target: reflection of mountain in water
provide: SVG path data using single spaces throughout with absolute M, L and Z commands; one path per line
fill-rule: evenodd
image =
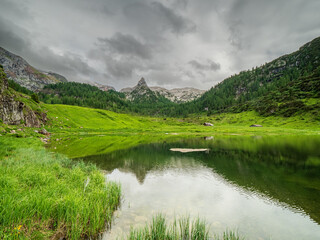
M 118 151 L 105 155 L 87 156 L 89 157 L 83 158 L 87 161 L 93 162 L 103 169 L 110 172 L 117 169 L 123 172 L 128 172 L 133 173 L 141 184 L 143 183 L 146 176 L 150 171 L 164 171 L 169 168 L 185 169 L 184 170 L 201 167 L 202 163 L 196 160 L 197 159 L 196 154 L 191 154 L 185 155 L 178 153 L 173 154 L 170 150 L 170 145 L 165 143 L 161 144 L 156 144 L 144 145 L 126 150 Z M 200 154 L 206 154 L 205 152 Z
M 320 151 L 317 146 L 320 146 L 320 139 L 309 137 L 305 139 L 303 137 L 295 138 L 244 138 L 238 137 L 236 138 L 223 138 L 210 141 L 201 141 L 200 139 L 186 140 L 175 143 L 166 143 L 145 145 L 122 151 L 117 151 L 107 155 L 93 156 L 86 157 L 85 160 L 93 162 L 103 169 L 110 171 L 118 169 L 124 172 L 130 172 L 134 173 L 141 184 L 142 184 L 148 172 L 162 172 L 168 169 L 176 169 L 179 171 L 188 171 L 189 169 L 206 167 L 217 173 L 233 184 L 275 200 L 307 213 L 315 222 L 320 223 L 320 204 L 318 200 L 320 199 L 320 168 L 318 163 L 320 162 Z M 201 148 L 200 147 L 210 148 L 210 153 L 182 153 L 168 151 L 173 147 Z

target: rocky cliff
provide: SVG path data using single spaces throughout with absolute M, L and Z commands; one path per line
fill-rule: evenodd
M 131 88 L 124 88 L 120 90 L 120 92 L 125 93 L 128 99 L 132 101 L 133 100 L 138 96 L 149 95 L 161 96 L 173 102 L 179 103 L 191 101 L 200 97 L 200 96 L 206 91 L 193 88 L 177 88 L 170 90 L 160 87 L 148 87 L 146 83 L 144 78 L 142 78 L 135 87 Z
M 100 90 L 105 91 L 106 91 L 106 92 L 111 90 L 116 91 L 116 89 L 114 87 L 107 85 L 96 83 L 87 83 L 93 86 L 95 86 L 99 88 Z
M 13 80 L 22 86 L 28 89 L 33 91 L 37 90 L 42 89 L 44 85 L 61 82 L 66 82 L 67 80 L 66 78 L 56 73 L 38 70 L 30 65 L 29 65 L 27 61 L 20 57 L 0 47 L 0 63 L 3 67 L 3 68 L 9 79 Z
M 191 101 L 198 98 L 203 94 L 205 93 L 205 90 L 203 90 L 192 88 L 177 88 L 169 90 L 164 88 L 158 87 L 150 87 L 151 90 L 163 96 L 173 102 L 180 103 Z
M 3 123 L 12 125 L 23 124 L 30 127 L 39 127 L 46 122 L 46 114 L 39 111 L 34 111 L 26 102 L 33 100 L 27 99 L 26 96 L 21 95 L 8 87 L 8 83 L 6 75 L 2 66 L 0 64 L 0 120 Z

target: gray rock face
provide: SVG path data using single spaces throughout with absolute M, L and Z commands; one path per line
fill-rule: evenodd
M 93 83 L 89 83 L 89 84 L 97 87 L 101 90 L 103 91 L 107 91 L 111 90 L 115 91 L 117 90 L 113 87 L 108 85 L 105 85 L 97 83 L 91 84 Z
M 23 124 L 30 127 L 40 127 L 42 123 L 46 121 L 46 113 L 40 113 L 33 111 L 27 106 L 23 102 L 16 100 L 16 93 L 12 90 L 8 88 L 8 84 L 7 79 L 2 67 L 0 65 L 0 119 L 3 123 L 12 125 Z
M 181 103 L 191 101 L 200 97 L 205 91 L 203 90 L 192 88 L 177 88 L 169 90 L 159 87 L 150 87 L 151 90 L 158 93 L 163 96 L 172 101 L 177 103 Z
M 127 99 L 131 101 L 151 100 L 152 98 L 153 100 L 157 99 L 157 97 L 156 93 L 151 90 L 148 86 L 144 78 L 141 78 L 137 84 L 137 85 L 132 88 L 125 88 L 120 90 L 120 92 L 125 93 Z
M 132 101 L 131 93 L 140 89 L 140 94 L 144 94 L 148 91 L 146 90 L 148 89 L 157 94 L 161 95 L 166 98 L 173 102 L 180 103 L 191 101 L 200 97 L 200 96 L 206 91 L 193 88 L 177 88 L 169 90 L 161 87 L 148 87 L 146 82 L 144 78 L 141 78 L 141 79 L 135 87 L 131 88 L 124 88 L 119 91 L 126 94 L 128 99 Z
M 22 86 L 27 88 L 30 90 L 35 91 L 43 88 L 44 85 L 56 83 L 61 82 L 66 82 L 67 80 L 66 78 L 56 73 L 51 72 L 47 72 L 38 70 L 30 65 L 22 58 L 0 47 L 0 65 L 2 65 L 6 74 L 7 74 L 8 78 L 13 80 Z

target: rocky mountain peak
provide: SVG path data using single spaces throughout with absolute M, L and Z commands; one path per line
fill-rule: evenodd
M 137 98 L 137 96 L 148 95 L 150 95 L 161 96 L 173 102 L 174 102 L 178 103 L 191 101 L 199 97 L 206 91 L 193 88 L 178 88 L 170 90 L 160 87 L 148 87 L 148 86 L 144 78 L 142 77 L 136 86 L 132 88 L 124 88 L 120 90 L 120 92 L 125 93 L 128 100 L 133 100 Z
M 139 88 L 144 87 L 148 87 L 146 82 L 144 78 L 142 77 L 139 81 L 136 87 L 137 88 L 138 87 Z

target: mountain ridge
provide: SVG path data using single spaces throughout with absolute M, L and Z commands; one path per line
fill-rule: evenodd
M 63 82 L 67 82 L 67 79 L 63 76 L 59 74 L 49 71 L 45 71 L 39 70 L 29 64 L 25 59 L 20 56 L 14 54 L 4 48 L 0 47 L 0 63 L 3 67 L 4 71 L 7 75 L 8 79 L 14 80 L 16 82 L 20 85 L 28 89 L 33 91 L 37 91 L 43 88 L 43 86 L 54 83 Z
M 119 92 L 125 93 L 127 97 L 128 100 L 133 100 L 135 97 L 132 95 L 143 95 L 143 93 L 149 92 L 145 89 L 147 88 L 156 94 L 156 96 L 161 96 L 171 101 L 171 102 L 180 103 L 191 101 L 195 99 L 200 97 L 204 92 L 205 94 L 205 90 L 202 90 L 190 87 L 178 88 L 176 88 L 169 90 L 163 87 L 155 86 L 149 87 L 146 82 L 144 78 L 142 77 L 138 82 L 136 86 L 132 87 L 122 88 Z M 142 90 L 144 92 L 142 92 L 138 93 L 138 89 Z

